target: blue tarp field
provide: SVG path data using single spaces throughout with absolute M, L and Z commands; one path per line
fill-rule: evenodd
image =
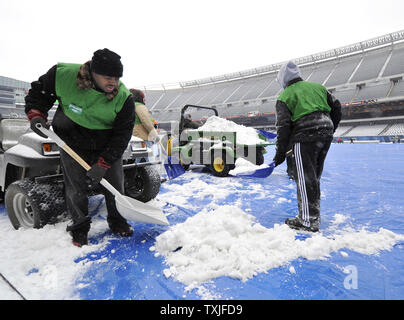
M 72 248 L 70 237 L 65 230 L 67 222 L 37 230 L 14 230 L 9 222 L 3 204 L 0 214 L 0 240 L 5 248 L 0 255 L 0 270 L 27 299 L 194 300 L 208 299 L 219 300 L 363 300 L 387 299 L 402 300 L 404 296 L 404 144 L 349 144 L 332 144 L 327 158 L 321 182 L 321 225 L 319 233 L 314 234 L 290 230 L 284 223 L 285 219 L 297 215 L 296 185 L 286 174 L 286 163 L 278 166 L 268 178 L 216 177 L 200 170 L 191 170 L 177 178 L 163 183 L 155 204 L 161 206 L 171 226 L 132 223 L 136 233 L 130 238 L 119 238 L 109 232 L 105 219 L 106 211 L 103 196 L 92 197 L 90 203 L 92 226 L 89 236 L 90 245 L 82 248 Z M 4 283 L 0 288 L 0 297 L 7 299 L 17 298 Z M 269 164 L 274 154 L 274 146 L 268 146 L 264 161 Z

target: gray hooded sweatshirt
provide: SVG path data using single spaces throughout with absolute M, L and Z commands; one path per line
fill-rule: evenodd
M 277 76 L 277 80 L 280 85 L 285 89 L 290 81 L 295 79 L 297 78 L 301 78 L 301 73 L 299 67 L 292 61 L 290 61 L 281 66 Z

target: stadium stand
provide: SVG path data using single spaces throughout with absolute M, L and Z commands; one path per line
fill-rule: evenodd
M 346 126 L 342 125 L 338 127 L 335 133 L 335 136 L 341 137 L 343 136 L 351 130 L 353 129 L 353 126 Z
M 404 57 L 404 48 L 403 46 L 399 46 L 397 47 L 393 47 L 393 49 L 391 53 L 391 58 L 390 56 L 389 62 L 384 71 L 383 75 L 384 77 L 403 74 L 404 72 L 404 63 L 403 65 Z
M 334 137 L 366 137 L 370 135 L 376 138 L 403 134 L 404 122 L 404 29 L 357 43 L 307 56 L 294 59 L 301 69 L 303 79 L 323 84 L 334 95 L 339 99 L 343 107 L 343 117 L 340 125 Z M 245 125 L 275 130 L 275 109 L 276 99 L 282 90 L 276 79 L 277 72 L 284 61 L 257 68 L 197 80 L 139 88 L 145 92 L 147 105 L 153 117 L 161 124 L 174 122 L 179 120 L 181 108 L 186 104 L 215 107 L 221 116 Z M 24 103 L 23 98 L 29 88 L 29 83 L 0 76 L 0 108 L 7 110 L 11 108 L 21 109 Z M 193 113 L 193 119 L 204 120 L 212 114 L 207 110 L 201 110 Z
M 30 87 L 29 83 L 2 76 L 0 76 L 0 118 L 25 118 L 26 116 L 24 110 L 24 98 Z
M 386 78 L 392 76 L 403 76 L 404 68 L 402 61 L 404 61 L 404 30 L 356 44 L 301 58 L 294 59 L 301 67 L 303 78 L 324 84 L 330 89 L 347 94 L 341 94 L 342 102 L 346 103 L 357 98 L 368 97 L 367 92 L 370 84 L 374 83 L 374 89 L 379 90 L 371 98 L 386 98 L 389 92 L 388 84 L 390 79 Z M 181 107 L 183 103 L 188 103 L 204 105 L 222 105 L 233 102 L 240 102 L 266 98 L 276 98 L 281 89 L 275 79 L 277 71 L 282 62 L 268 67 L 264 71 L 257 69 L 244 71 L 232 74 L 187 82 L 177 84 L 181 89 L 148 90 L 145 87 L 149 104 L 149 108 L 153 110 L 162 110 Z M 359 93 L 363 89 L 363 94 L 355 96 L 355 92 Z M 382 84 L 377 83 L 384 79 Z M 354 95 L 350 96 L 353 91 Z
M 386 124 L 375 125 L 369 124 L 365 124 L 367 125 L 361 125 L 354 128 L 349 132 L 349 136 L 377 136 L 385 129 L 386 125 Z
M 360 56 L 356 55 L 354 56 L 345 58 L 344 61 L 338 61 L 336 67 L 331 75 L 325 84 L 328 87 L 336 86 L 342 84 L 347 83 L 350 77 L 361 59 Z
M 335 134 L 335 137 L 391 135 L 394 121 L 404 122 L 404 119 L 395 119 L 404 115 L 404 30 L 399 31 L 357 43 L 304 57 L 293 59 L 301 68 L 303 78 L 308 81 L 318 82 L 326 86 L 343 104 L 343 119 L 340 127 Z M 276 75 L 283 62 L 258 68 L 207 78 L 178 83 L 174 89 L 152 89 L 144 88 L 148 106 L 154 117 L 160 122 L 178 120 L 181 108 L 186 104 L 216 107 L 220 116 L 242 123 L 245 122 L 257 127 L 275 128 L 275 102 L 282 89 L 276 80 Z M 194 119 L 204 119 L 212 114 L 207 111 L 201 110 L 192 115 Z M 360 118 L 365 122 L 352 125 L 343 122 Z M 375 117 L 380 120 L 369 122 Z M 247 116 L 254 118 L 246 121 Z M 386 123 L 386 117 L 390 117 Z
M 395 82 L 390 95 L 391 97 L 395 97 L 404 96 L 404 83 L 403 79 L 401 79 L 396 82 Z
M 384 133 L 387 136 L 404 135 L 404 123 L 393 123 L 395 124 L 391 124 Z

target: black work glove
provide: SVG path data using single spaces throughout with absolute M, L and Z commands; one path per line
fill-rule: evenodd
M 275 164 L 275 166 L 277 166 L 281 164 L 285 161 L 285 154 L 280 152 L 276 152 L 275 157 L 274 156 L 273 160 Z
M 38 110 L 33 109 L 28 112 L 27 116 L 30 122 L 30 128 L 37 134 L 42 137 L 47 138 L 49 138 L 36 127 L 36 123 L 40 123 L 44 128 L 49 129 L 50 126 L 47 123 L 47 117 L 43 113 Z
M 104 176 L 106 172 L 110 167 L 101 156 L 96 163 L 88 170 L 86 174 L 87 176 L 86 181 L 90 189 L 95 189 L 98 185 Z

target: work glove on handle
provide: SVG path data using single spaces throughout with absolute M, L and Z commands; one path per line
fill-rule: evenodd
M 40 136 L 45 138 L 49 138 L 44 133 L 39 130 L 36 126 L 37 123 L 40 123 L 44 128 L 49 129 L 50 126 L 47 123 L 47 117 L 40 111 L 35 109 L 31 109 L 27 114 L 27 116 L 30 122 L 30 126 L 32 130 L 33 131 Z
M 98 185 L 104 176 L 106 172 L 110 167 L 110 166 L 101 156 L 96 163 L 87 171 L 87 177 L 86 181 L 90 189 L 95 189 Z

